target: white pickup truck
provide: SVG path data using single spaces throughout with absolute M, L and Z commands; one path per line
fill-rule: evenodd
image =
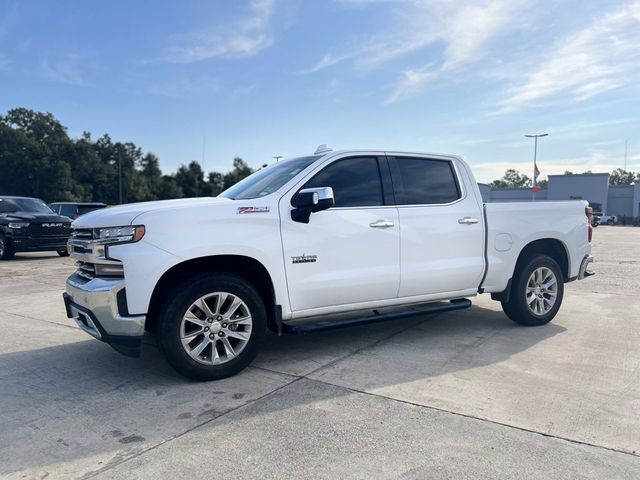
M 500 301 L 507 316 L 521 325 L 544 325 L 556 315 L 563 299 L 564 283 L 589 276 L 591 241 L 590 210 L 583 201 L 484 204 L 470 167 L 458 156 L 382 151 L 332 151 L 323 146 L 312 155 L 289 159 L 263 168 L 216 197 L 174 200 L 123 205 L 86 214 L 74 221 L 68 247 L 78 269 L 67 280 L 64 298 L 67 314 L 85 331 L 127 355 L 139 356 L 142 335 L 152 331 L 161 350 L 175 370 L 192 379 L 207 380 L 229 377 L 246 367 L 254 358 L 268 330 L 295 333 L 469 307 L 468 297 L 487 292 Z

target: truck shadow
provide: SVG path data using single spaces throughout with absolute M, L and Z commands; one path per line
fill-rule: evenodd
M 55 252 L 40 252 L 38 253 L 16 253 L 14 257 L 5 264 L 10 266 L 10 263 L 14 263 L 34 261 L 41 260 L 64 259 L 69 257 L 61 257 Z
M 499 363 L 566 330 L 554 323 L 538 328 L 523 328 L 514 324 L 498 311 L 475 306 L 466 310 L 301 336 L 269 336 L 261 354 L 252 366 L 237 376 L 217 382 L 201 383 L 187 381 L 174 372 L 162 358 L 152 342 L 145 342 L 142 359 L 125 358 L 98 341 L 86 340 L 82 332 L 72 333 L 79 341 L 0 355 L 0 458 L 5 459 L 0 466 L 0 475 L 29 469 L 30 474 L 44 475 L 49 465 L 75 461 L 87 473 L 121 461 L 167 439 L 203 424 L 209 429 L 243 418 L 262 415 L 292 407 L 291 402 L 252 402 L 303 376 L 335 385 L 354 384 L 359 389 L 378 389 Z M 289 395 L 299 403 L 314 401 L 303 395 Z M 350 390 L 334 387 L 335 396 L 351 394 Z M 229 416 L 224 414 L 250 403 Z

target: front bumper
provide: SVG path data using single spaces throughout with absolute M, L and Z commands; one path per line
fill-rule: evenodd
M 58 236 L 54 237 L 43 237 L 19 236 L 14 234 L 11 240 L 12 249 L 17 252 L 30 252 L 67 250 L 67 236 L 62 237 Z
M 120 278 L 113 278 L 97 277 L 85 283 L 74 274 L 66 280 L 66 291 L 63 295 L 67 316 L 75 321 L 82 330 L 96 338 L 107 343 L 119 352 L 129 356 L 139 356 L 142 338 L 144 334 L 146 315 L 129 315 L 126 304 L 126 294 L 124 280 Z

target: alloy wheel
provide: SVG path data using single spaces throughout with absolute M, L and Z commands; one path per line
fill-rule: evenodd
M 554 307 L 558 294 L 558 284 L 556 276 L 550 268 L 546 267 L 539 267 L 532 272 L 528 280 L 525 291 L 525 297 L 527 306 L 532 313 L 537 316 L 544 316 Z
M 253 323 L 251 313 L 246 303 L 239 297 L 228 292 L 214 292 L 201 297 L 191 304 L 183 316 L 180 327 L 180 335 L 181 343 L 186 353 L 193 359 L 200 363 L 208 365 L 218 365 L 226 363 L 237 357 L 247 345 L 250 338 Z

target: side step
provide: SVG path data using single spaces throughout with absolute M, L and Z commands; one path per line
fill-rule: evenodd
M 344 314 L 340 316 L 328 316 L 316 317 L 315 321 L 311 318 L 308 323 L 293 325 L 283 324 L 282 329 L 283 333 L 292 334 L 304 334 L 351 327 L 368 324 L 409 317 L 469 308 L 472 304 L 471 300 L 464 298 L 452 300 L 448 302 L 436 302 L 412 305 L 407 307 L 386 312 L 371 311 L 367 310 L 365 316 L 358 316 L 344 319 Z

